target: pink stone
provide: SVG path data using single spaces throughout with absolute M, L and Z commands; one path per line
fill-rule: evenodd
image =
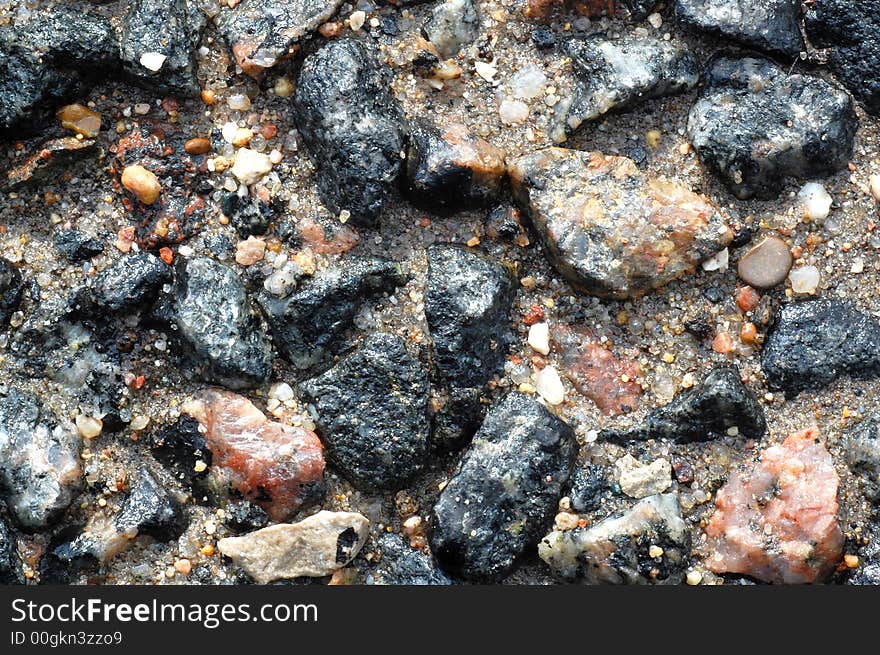
M 205 437 L 212 456 L 212 474 L 230 485 L 245 497 L 264 508 L 274 521 L 286 520 L 302 505 L 317 499 L 323 491 L 323 473 L 325 464 L 322 445 L 315 433 L 300 427 L 295 427 L 271 421 L 245 397 L 227 391 L 209 390 L 200 401 L 191 404 L 187 409 L 206 429 Z
M 715 573 L 742 573 L 767 582 L 794 584 L 821 581 L 833 572 L 841 557 L 844 540 L 837 518 L 838 507 L 837 494 L 839 479 L 830 455 L 820 440 L 818 427 L 813 426 L 790 435 L 782 444 L 768 447 L 751 470 L 734 473 L 716 495 L 716 509 L 706 529 L 710 551 L 706 564 Z

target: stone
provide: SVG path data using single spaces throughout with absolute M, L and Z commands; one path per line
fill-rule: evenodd
M 294 99 L 294 117 L 307 150 L 316 167 L 315 179 L 322 202 L 333 214 L 348 211 L 353 225 L 368 227 L 375 225 L 399 179 L 402 169 L 401 153 L 405 148 L 406 127 L 400 105 L 391 93 L 386 70 L 381 67 L 373 50 L 362 42 L 346 38 L 328 42 L 303 62 Z
M 432 398 L 432 407 L 434 411 L 432 419 L 432 432 L 431 436 L 433 445 L 440 450 L 455 451 L 467 444 L 480 426 L 483 420 L 486 408 L 481 399 L 481 388 L 467 387 L 460 388 L 454 386 L 441 392 L 437 398 Z
M 726 39 L 767 52 L 784 55 L 790 58 L 796 58 L 805 47 L 800 28 L 800 12 L 801 4 L 799 0 L 674 0 L 674 14 L 676 22 L 683 26 Z
M 872 503 L 880 505 L 880 417 L 872 414 L 859 423 L 847 429 L 841 440 L 847 465 L 857 476 L 860 487 L 865 495 Z
M 0 515 L 0 584 L 5 585 L 22 584 L 24 580 L 21 574 L 21 563 L 17 554 L 15 535 L 12 526 L 7 521 L 3 515 Z
M 603 467 L 594 463 L 589 463 L 584 466 L 576 468 L 570 479 L 570 487 L 565 495 L 570 498 L 571 508 L 577 512 L 591 512 L 600 508 L 604 499 L 611 495 L 612 485 Z
M 139 165 L 133 165 L 125 168 L 122 173 L 121 182 L 124 187 L 138 198 L 143 204 L 150 205 L 157 201 L 162 191 L 162 187 L 157 176 L 154 173 Z
M 272 164 L 268 155 L 248 148 L 240 148 L 236 151 L 234 163 L 231 169 L 232 174 L 243 184 L 249 186 L 259 182 L 264 176 L 270 172 L 272 168 Z
M 548 365 L 541 369 L 535 376 L 535 387 L 536 391 L 547 404 L 554 406 L 562 404 L 565 399 L 565 390 L 558 372 L 555 367 Z
M 555 143 L 562 143 L 585 122 L 593 121 L 610 112 L 630 109 L 652 99 L 677 94 L 692 88 L 700 81 L 700 67 L 696 58 L 684 44 L 648 36 L 628 36 L 618 39 L 608 39 L 601 36 L 566 41 L 563 48 L 567 56 L 571 58 L 576 84 L 573 96 L 557 105 L 550 134 Z
M 803 219 L 808 222 L 816 221 L 821 223 L 828 217 L 834 200 L 821 183 L 813 182 L 809 182 L 802 187 L 797 196 L 797 199 L 801 206 Z
M 99 150 L 94 140 L 62 137 L 46 141 L 34 152 L 21 161 L 17 160 L 9 166 L 4 180 L 0 183 L 0 187 L 7 191 L 36 187 L 54 182 L 64 177 L 65 173 L 74 171 L 77 166 L 93 159 L 98 154 Z
M 228 503 L 224 511 L 224 522 L 235 531 L 240 532 L 244 532 L 256 530 L 267 526 L 270 521 L 268 514 L 259 506 L 248 501 Z
M 530 347 L 537 352 L 543 355 L 549 355 L 550 351 L 549 332 L 549 325 L 545 322 L 532 324 L 529 329 L 527 340 Z
M 195 418 L 186 414 L 181 414 L 175 422 L 158 428 L 149 435 L 148 443 L 155 459 L 165 466 L 174 477 L 188 485 L 192 485 L 194 480 L 203 478 L 208 475 L 208 470 L 212 462 L 212 454 Z
M 604 440 L 622 442 L 634 440 L 667 439 L 682 442 L 704 441 L 734 434 L 748 439 L 759 440 L 765 435 L 767 427 L 764 411 L 755 394 L 743 384 L 738 369 L 726 365 L 714 368 L 705 377 L 701 383 L 678 393 L 671 402 L 649 412 L 642 423 L 629 429 L 603 431 L 601 435 Z
M 326 446 L 328 461 L 356 486 L 366 490 L 398 490 L 421 471 L 427 460 L 430 422 L 428 412 L 429 386 L 427 373 L 419 361 L 409 355 L 401 338 L 376 331 L 367 337 L 356 351 L 340 360 L 335 366 L 324 373 L 301 384 L 300 389 L 306 401 L 312 404 L 317 412 L 316 429 Z
M 639 499 L 665 492 L 672 484 L 671 475 L 672 469 L 668 460 L 659 458 L 646 465 L 641 463 L 633 455 L 628 454 L 614 463 L 617 471 L 617 481 L 623 493 L 631 497 Z
M 648 176 L 640 171 L 632 160 L 622 157 L 557 148 L 549 148 L 516 159 L 508 166 L 515 196 L 522 209 L 530 215 L 550 263 L 576 288 L 598 297 L 620 299 L 638 297 L 694 270 L 697 265 L 726 247 L 734 237 L 718 209 L 707 199 L 691 191 L 680 182 Z
M 869 380 L 880 375 L 880 323 L 872 317 L 860 311 L 847 302 L 839 300 L 816 300 L 785 304 L 777 310 L 773 326 L 767 335 L 761 354 L 761 365 L 768 387 L 774 391 L 784 391 L 787 396 L 794 396 L 805 390 L 817 390 L 825 387 L 843 375 Z
M 21 273 L 16 265 L 11 262 L 7 259 L 0 257 L 0 327 L 5 327 L 12 315 L 18 307 L 23 295 L 24 285 Z
M 231 193 L 224 198 L 222 208 L 224 214 L 230 219 L 230 223 L 235 227 L 240 237 L 245 238 L 254 235 L 264 235 L 268 230 L 274 215 L 273 207 L 267 202 L 250 196 L 243 198 L 236 193 Z
M 0 486 L 11 516 L 22 529 L 31 532 L 42 530 L 54 524 L 61 516 L 79 492 L 82 481 L 82 471 L 80 463 L 80 439 L 72 425 L 61 423 L 32 395 L 12 388 L 0 398 Z
M 777 197 L 786 177 L 805 178 L 825 177 L 846 167 L 852 155 L 854 138 L 859 122 L 848 94 L 820 78 L 798 74 L 790 75 L 768 59 L 750 57 L 739 59 L 720 57 L 709 69 L 705 88 L 688 115 L 687 135 L 702 161 L 717 172 L 738 199 Z
M 218 550 L 243 569 L 258 584 L 266 584 L 281 579 L 293 579 L 305 576 L 317 577 L 329 575 L 348 564 L 362 548 L 369 534 L 369 519 L 357 513 L 322 511 L 294 524 L 278 524 L 241 536 L 220 539 L 217 544 Z
M 222 7 L 215 19 L 219 30 L 229 45 L 239 67 L 248 75 L 258 78 L 280 61 L 286 59 L 298 43 L 331 18 L 342 4 L 342 0 L 295 0 L 280 4 L 271 0 L 244 0 L 228 9 Z
M 322 445 L 315 433 L 302 427 L 297 427 L 271 421 L 245 397 L 223 390 L 211 389 L 185 408 L 203 426 L 206 444 L 211 453 L 210 476 L 215 486 L 232 488 L 242 497 L 262 507 L 274 522 L 286 520 L 299 509 L 318 500 L 324 493 L 323 476 L 325 464 Z
M 197 373 L 206 381 L 219 383 L 232 389 L 240 389 L 258 385 L 269 379 L 272 367 L 272 349 L 257 312 L 252 308 L 242 281 L 232 269 L 208 258 L 197 258 L 189 260 L 179 257 L 176 262 L 173 289 L 159 302 L 158 317 L 171 325 L 175 339 L 197 366 Z
M 73 131 L 86 138 L 94 138 L 99 134 L 101 126 L 101 115 L 98 113 L 78 103 L 74 103 L 60 108 L 56 114 L 62 127 Z
M 538 554 L 558 576 L 569 581 L 579 581 L 585 584 L 680 584 L 684 579 L 691 544 L 690 531 L 682 518 L 678 498 L 674 493 L 646 497 L 624 513 L 607 518 L 590 527 L 549 533 L 538 545 Z
M 198 68 L 198 48 L 207 20 L 198 3 L 192 0 L 135 0 L 122 20 L 119 44 L 120 55 L 124 72 L 133 83 L 157 91 L 193 97 L 197 96 L 201 90 L 197 76 Z
M 783 283 L 788 275 L 794 261 L 788 246 L 783 240 L 776 237 L 767 237 L 740 258 L 737 269 L 739 277 L 750 286 L 759 289 L 769 289 Z
M 117 530 L 127 535 L 148 535 L 160 542 L 166 542 L 179 537 L 185 529 L 188 522 L 180 502 L 165 489 L 145 466 L 139 466 L 128 496 L 123 504 L 120 513 L 114 518 Z
M 871 5 L 857 0 L 818 0 L 806 6 L 804 21 L 807 37 L 815 47 L 824 49 L 828 56 L 828 65 L 838 78 L 864 106 L 866 111 L 874 115 L 880 115 L 880 17 Z
M 505 156 L 504 152 L 472 134 L 462 124 L 452 123 L 441 128 L 421 120 L 412 126 L 408 145 L 405 172 L 405 192 L 410 200 L 418 206 L 437 213 L 451 213 L 464 209 L 481 207 L 499 198 L 506 175 Z
M 380 585 L 410 586 L 445 585 L 453 584 L 452 580 L 441 570 L 437 566 L 432 556 L 412 547 L 404 537 L 398 534 L 381 534 L 378 540 L 378 548 L 381 555 L 378 566 L 372 574 L 372 583 Z
M 560 498 L 573 469 L 578 447 L 572 429 L 531 397 L 513 391 L 491 408 L 460 463 L 458 470 L 441 492 L 432 512 L 432 530 L 429 538 L 432 551 L 446 571 L 470 580 L 489 581 L 504 578 L 535 545 L 543 531 L 552 521 Z
M 146 253 L 140 253 L 121 257 L 95 276 L 90 287 L 90 296 L 99 309 L 111 312 L 147 309 L 157 297 L 163 285 L 172 280 L 172 270 L 157 257 Z
M 705 530 L 710 554 L 704 562 L 715 573 L 740 573 L 770 583 L 801 584 L 822 581 L 834 571 L 841 557 L 844 539 L 837 517 L 838 507 L 837 494 L 839 481 L 832 458 L 821 441 L 818 428 L 813 426 L 790 435 L 781 444 L 771 446 L 763 451 L 758 462 L 745 470 L 734 472 L 723 487 L 716 493 L 715 510 Z
M 54 238 L 54 245 L 61 255 L 71 263 L 77 263 L 91 258 L 104 252 L 104 244 L 96 238 L 92 238 L 77 230 L 73 229 L 67 229 L 57 233 Z
M 353 326 L 355 317 L 362 306 L 406 283 L 409 278 L 399 263 L 387 259 L 362 257 L 347 260 L 332 268 L 319 271 L 294 293 L 286 298 L 278 298 L 270 293 L 260 293 L 257 299 L 266 316 L 274 341 L 280 353 L 298 369 L 308 369 L 320 363 L 327 357 L 338 353 L 345 332 Z
M 251 266 L 263 260 L 266 250 L 266 240 L 250 236 L 248 238 L 238 243 L 236 249 L 235 259 L 236 263 L 244 267 Z
M 482 387 L 502 368 L 512 336 L 510 332 L 509 317 L 515 292 L 515 278 L 507 266 L 484 255 L 451 244 L 437 244 L 429 247 L 427 252 L 428 268 L 425 296 L 425 313 L 431 340 L 435 366 L 442 381 L 450 387 Z
M 184 149 L 186 153 L 196 155 L 204 155 L 210 152 L 212 148 L 211 142 L 208 138 L 200 137 L 194 137 L 187 140 L 184 144 Z
M 454 57 L 463 47 L 473 42 L 479 36 L 480 20 L 476 3 L 472 0 L 444 0 L 433 8 L 432 12 L 424 27 L 423 31 L 427 38 L 436 48 L 439 54 L 444 58 Z
M 797 294 L 815 294 L 819 286 L 821 279 L 821 275 L 818 269 L 814 266 L 810 265 L 801 266 L 791 270 L 788 277 L 791 284 L 792 291 Z

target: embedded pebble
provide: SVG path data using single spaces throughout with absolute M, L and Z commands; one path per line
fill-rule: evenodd
M 816 293 L 821 279 L 820 272 L 815 266 L 807 265 L 792 269 L 788 276 L 790 282 L 794 293 L 811 295 Z
M 752 287 L 760 289 L 769 289 L 782 283 L 791 269 L 793 262 L 793 258 L 787 244 L 779 238 L 773 237 L 767 237 L 741 257 L 738 266 L 738 273 L 740 278 Z

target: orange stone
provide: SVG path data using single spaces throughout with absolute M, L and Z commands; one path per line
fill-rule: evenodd
M 80 104 L 71 104 L 63 107 L 57 112 L 57 116 L 63 128 L 71 130 L 87 138 L 93 138 L 97 136 L 101 128 L 102 120 L 100 114 Z
M 726 354 L 733 351 L 735 347 L 734 341 L 728 332 L 719 332 L 715 337 L 712 343 L 712 350 L 721 354 Z
M 735 298 L 736 304 L 742 311 L 746 312 L 754 310 L 757 306 L 761 298 L 760 294 L 756 290 L 749 286 L 743 286 L 738 289 Z

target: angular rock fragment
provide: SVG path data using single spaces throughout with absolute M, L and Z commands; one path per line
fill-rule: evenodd
M 379 538 L 378 545 L 381 556 L 378 567 L 373 573 L 373 583 L 381 585 L 448 585 L 453 584 L 452 580 L 438 567 L 431 556 L 410 546 L 406 539 L 398 534 L 389 534 L 385 533 Z
M 272 363 L 272 349 L 257 312 L 251 306 L 242 281 L 232 269 L 207 258 L 187 260 L 180 258 L 176 267 L 174 286 L 169 297 L 164 298 L 158 315 L 170 322 L 177 338 L 184 350 L 194 361 L 202 378 L 235 389 L 259 385 L 270 377 Z
M 511 572 L 521 557 L 536 544 L 541 533 L 552 519 L 559 499 L 572 471 L 577 453 L 577 444 L 572 429 L 531 397 L 513 391 L 489 411 L 483 424 L 463 457 L 458 471 L 441 492 L 432 514 L 431 549 L 444 569 L 468 579 L 481 580 L 498 580 Z
M 47 140 L 37 151 L 22 161 L 12 162 L 0 187 L 8 191 L 51 183 L 55 181 L 80 162 L 96 155 L 98 150 L 94 140 L 71 137 L 63 137 Z
M 379 258 L 355 258 L 343 262 L 333 268 L 320 271 L 288 298 L 278 298 L 267 292 L 260 293 L 257 299 L 266 316 L 275 343 L 281 354 L 299 369 L 306 369 L 320 363 L 325 357 L 336 353 L 345 331 L 352 327 L 355 316 L 363 304 L 406 283 L 408 277 L 399 263 Z
M 461 388 L 453 386 L 432 399 L 432 408 L 434 412 L 432 419 L 432 444 L 442 450 L 454 451 L 465 445 L 479 428 L 485 415 L 486 408 L 481 399 L 481 388 L 475 387 L 467 387 Z
M 165 92 L 193 96 L 198 94 L 200 88 L 196 74 L 198 69 L 198 47 L 206 22 L 206 17 L 196 2 L 189 0 L 134 0 L 122 21 L 119 48 L 124 71 L 135 84 Z
M 4 327 L 13 313 L 17 308 L 22 298 L 24 285 L 20 271 L 13 263 L 4 258 L 0 257 L 0 328 Z
M 71 425 L 59 424 L 51 414 L 42 408 L 36 397 L 13 388 L 0 398 L 0 489 L 6 500 L 9 512 L 20 527 L 28 531 L 41 530 L 54 523 L 67 508 L 80 489 L 81 483 L 80 449 L 81 439 Z
M 602 505 L 602 499 L 610 494 L 612 485 L 602 466 L 590 463 L 582 467 L 576 468 L 570 479 L 570 487 L 566 495 L 570 498 L 571 506 L 576 512 L 588 512 L 597 510 Z
M 405 192 L 412 202 L 418 206 L 439 213 L 452 212 L 485 205 L 496 199 L 500 193 L 506 174 L 505 157 L 504 152 L 470 133 L 464 125 L 450 124 L 440 128 L 424 121 L 412 126 L 407 153 Z
M 234 530 L 240 532 L 246 532 L 256 530 L 267 526 L 270 521 L 268 514 L 262 508 L 255 504 L 248 501 L 241 501 L 239 502 L 229 503 L 225 508 L 224 522 Z
M 846 461 L 851 470 L 858 475 L 861 487 L 868 499 L 875 503 L 880 503 L 880 416 L 872 415 L 849 429 L 842 437 L 841 442 L 843 446 Z
M 684 44 L 652 37 L 628 37 L 612 40 L 601 37 L 568 40 L 563 47 L 571 59 L 576 81 L 574 96 L 560 104 L 557 108 L 551 133 L 554 142 L 561 143 L 584 122 L 595 120 L 609 112 L 628 109 L 651 99 L 679 93 L 694 87 L 700 79 L 700 67 L 695 57 Z
M 56 248 L 66 259 L 72 263 L 82 262 L 104 252 L 104 245 L 100 240 L 90 237 L 85 234 L 74 229 L 69 229 L 58 232 L 55 237 L 54 242 Z
M 704 163 L 718 171 L 725 183 L 738 198 L 772 198 L 779 194 L 785 177 L 809 178 L 823 177 L 846 167 L 853 153 L 853 140 L 859 124 L 849 95 L 820 78 L 797 74 L 791 75 L 768 60 L 757 58 L 733 59 L 722 56 L 710 67 L 706 86 L 701 97 L 692 108 L 688 120 L 688 137 Z
M 149 445 L 154 457 L 170 471 L 174 477 L 188 484 L 192 484 L 195 479 L 205 477 L 212 462 L 212 454 L 203 435 L 199 429 L 199 422 L 191 416 L 183 414 L 173 423 L 162 427 L 152 433 L 149 438 Z
M 653 495 L 642 500 L 624 514 L 606 519 L 588 528 L 551 532 L 538 545 L 539 556 L 561 577 L 568 580 L 578 580 L 586 584 L 681 584 L 687 566 L 691 540 L 689 529 L 682 518 L 678 499 L 675 494 Z
M 733 474 L 716 495 L 716 509 L 706 528 L 710 553 L 704 563 L 715 573 L 741 573 L 766 582 L 796 584 L 821 581 L 834 571 L 841 557 L 844 540 L 838 521 L 837 493 L 839 480 L 831 456 L 821 442 L 818 428 L 814 426 L 792 434 L 781 444 L 767 448 L 753 467 Z
M 15 536 L 12 528 L 7 522 L 1 513 L 0 515 L 0 584 L 5 585 L 20 584 L 24 581 L 21 575 L 21 564 L 16 552 Z
M 147 308 L 157 297 L 163 285 L 172 279 L 172 269 L 155 256 L 145 253 L 122 257 L 102 271 L 94 278 L 90 291 L 92 299 L 99 309 L 115 312 Z
M 139 466 L 131 490 L 115 520 L 116 529 L 127 535 L 150 535 L 158 541 L 163 542 L 179 537 L 186 527 L 187 521 L 180 503 L 162 486 L 145 466 Z
M 369 520 L 358 513 L 321 511 L 297 523 L 274 525 L 243 536 L 220 539 L 217 545 L 220 552 L 229 557 L 249 575 L 257 584 L 267 584 L 275 580 L 296 578 L 306 576 L 316 577 L 328 575 L 348 564 L 362 548 L 369 534 Z
M 408 354 L 404 342 L 398 337 L 378 331 L 367 337 L 359 349 L 318 377 L 303 382 L 300 387 L 306 399 L 317 411 L 317 430 L 327 447 L 327 460 L 358 487 L 370 490 L 397 490 L 421 470 L 426 461 L 430 424 L 428 414 L 428 376 L 420 362 Z
M 393 96 L 375 52 L 361 42 L 350 39 L 340 39 L 328 43 L 306 58 L 303 64 L 294 98 L 295 116 L 300 133 L 317 168 L 315 175 L 319 193 L 324 204 L 334 213 L 348 210 L 352 224 L 368 227 L 375 225 L 401 173 L 406 128 L 400 105 Z
M 617 471 L 617 481 L 622 492 L 631 497 L 640 499 L 662 493 L 668 489 L 672 483 L 671 476 L 671 466 L 668 460 L 662 458 L 654 460 L 648 464 L 642 464 L 633 455 L 628 454 L 614 463 Z
M 186 408 L 205 428 L 205 439 L 212 458 L 211 476 L 216 485 L 229 486 L 242 496 L 260 506 L 276 521 L 285 520 L 301 507 L 317 500 L 323 493 L 324 458 L 322 445 L 314 433 L 306 429 L 269 421 L 262 412 L 244 397 L 223 390 L 208 390 L 203 397 Z
M 734 427 L 735 434 L 748 439 L 760 440 L 764 435 L 767 427 L 763 409 L 753 392 L 742 383 L 739 372 L 733 366 L 720 366 L 709 372 L 700 384 L 677 394 L 671 402 L 650 412 L 641 424 L 630 429 L 602 431 L 603 439 L 620 442 L 633 440 L 666 439 L 684 442 L 704 441 L 729 435 Z
M 674 9 L 675 19 L 679 24 L 765 51 L 795 57 L 805 48 L 800 29 L 800 0 L 675 0 Z
M 770 389 L 784 391 L 789 397 L 805 390 L 821 389 L 843 375 L 866 379 L 880 376 L 880 322 L 845 301 L 837 300 L 817 300 L 785 304 L 779 309 L 761 352 L 761 365 Z
M 628 158 L 557 148 L 551 148 L 518 158 L 508 166 L 515 195 L 522 208 L 529 213 L 551 263 L 576 288 L 596 296 L 619 299 L 638 297 L 690 272 L 700 263 L 722 250 L 731 242 L 733 235 L 716 207 L 707 199 L 691 191 L 679 182 L 648 177 Z
M 236 229 L 240 237 L 244 239 L 253 235 L 264 235 L 268 230 L 274 214 L 274 210 L 270 204 L 258 198 L 250 197 L 241 198 L 237 193 L 231 193 L 224 198 L 223 205 L 223 213 L 230 218 L 230 222 Z
M 439 54 L 446 59 L 457 54 L 461 48 L 473 42 L 479 34 L 479 16 L 476 3 L 472 0 L 445 0 L 435 6 L 430 17 L 424 27 L 424 32 L 429 41 L 435 46 Z
M 230 47 L 237 63 L 245 73 L 253 77 L 259 77 L 269 68 L 288 57 L 298 43 L 334 15 L 343 0 L 293 0 L 278 4 L 273 0 L 244 0 L 229 9 L 222 8 L 215 20 L 220 30 Z
M 806 35 L 815 47 L 825 49 L 829 57 L 829 65 L 838 78 L 864 106 L 867 112 L 880 116 L 880 15 L 871 3 L 858 0 L 818 0 L 807 5 L 805 16 Z

